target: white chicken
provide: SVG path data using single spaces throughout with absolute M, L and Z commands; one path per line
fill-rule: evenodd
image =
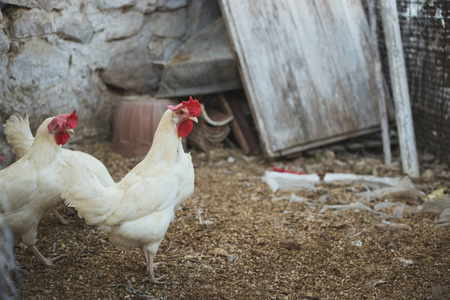
M 147 266 L 147 281 L 155 283 L 164 283 L 159 280 L 164 277 L 155 278 L 153 259 L 174 215 L 175 208 L 192 195 L 194 188 L 194 171 L 190 154 L 183 151 L 182 138 L 187 136 L 193 128 L 193 121 L 196 122 L 201 110 L 199 102 L 190 97 L 189 101 L 184 101 L 176 106 L 168 106 L 168 110 L 164 113 L 156 130 L 152 145 L 146 157 L 124 177 L 121 181 L 110 187 L 103 186 L 97 179 L 82 168 L 75 168 L 68 160 L 68 167 L 74 171 L 63 173 L 66 189 L 62 196 L 69 206 L 73 206 L 89 225 L 98 225 L 101 230 L 107 233 L 111 242 L 115 245 L 131 248 L 141 247 Z
M 12 147 L 12 152 L 16 155 L 16 159 L 20 159 L 30 148 L 34 140 L 34 138 L 31 132 L 29 124 L 28 115 L 23 118 L 17 115 L 13 115 L 8 119 L 4 125 L 4 131 L 7 141 Z M 115 183 L 108 171 L 101 161 L 90 155 L 81 151 L 72 150 L 63 148 L 61 155 L 66 158 L 73 155 L 77 163 L 83 162 L 88 171 L 98 178 L 101 183 L 106 186 L 110 186 Z M 61 223 L 67 225 L 70 223 L 60 215 L 54 207 L 52 210 Z
M 59 176 L 60 168 L 64 167 L 63 163 L 61 146 L 66 143 L 77 124 L 78 116 L 75 111 L 70 114 L 62 114 L 55 117 L 47 118 L 38 128 L 35 139 L 30 148 L 22 158 L 0 172 L 0 216 L 11 230 L 16 239 L 20 239 L 36 256 L 44 265 L 50 265 L 56 260 L 66 255 L 57 256 L 51 259 L 45 258 L 38 250 L 36 246 L 36 231 L 40 220 L 45 213 L 56 205 L 61 202 L 62 183 Z

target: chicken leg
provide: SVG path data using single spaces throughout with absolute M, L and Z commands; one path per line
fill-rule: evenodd
M 154 268 L 155 266 L 165 264 L 164 262 L 156 263 L 154 265 L 153 261 L 154 255 L 149 254 L 145 246 L 141 247 L 146 262 L 147 268 L 147 278 L 144 280 L 150 282 L 148 283 L 163 284 L 168 282 L 163 281 L 159 281 L 163 278 L 167 276 L 167 274 L 157 278 L 155 278 L 154 272 Z
M 74 221 L 70 221 L 66 219 L 60 214 L 59 213 L 56 209 L 57 208 L 53 208 L 52 211 L 53 213 L 57 218 L 61 224 L 65 225 L 69 225 Z
M 42 255 L 39 251 L 36 246 L 34 246 L 34 245 L 30 247 L 30 249 L 33 253 L 44 265 L 49 266 L 53 265 L 53 261 L 54 262 L 64 257 L 69 257 L 65 254 L 63 254 L 50 259 L 48 259 Z

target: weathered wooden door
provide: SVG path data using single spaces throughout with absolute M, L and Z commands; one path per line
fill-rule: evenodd
M 269 158 L 293 153 L 309 148 L 376 130 L 379 125 L 376 82 L 370 45 L 370 30 L 360 0 L 220 0 L 229 35 L 236 53 L 242 78 L 265 153 Z

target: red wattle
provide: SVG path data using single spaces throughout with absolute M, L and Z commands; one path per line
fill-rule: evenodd
M 179 123 L 178 130 L 178 135 L 183 138 L 188 136 L 191 131 L 193 127 L 193 121 L 189 120 L 185 120 L 187 121 L 183 121 L 180 125 Z
M 70 134 L 66 132 L 60 132 L 55 135 L 55 140 L 58 145 L 65 145 L 69 139 L 70 138 Z

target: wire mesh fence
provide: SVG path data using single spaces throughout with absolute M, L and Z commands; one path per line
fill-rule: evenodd
M 405 58 L 415 131 L 418 149 L 421 153 L 430 152 L 437 155 L 441 159 L 447 160 L 450 156 L 450 79 L 449 75 L 450 67 L 450 44 L 449 33 L 450 5 L 449 0 L 397 0 L 397 4 Z M 390 87 L 390 82 L 388 64 L 378 0 L 377 1 L 377 19 L 379 44 L 385 78 Z
M 450 41 L 448 35 L 449 18 L 449 11 L 450 5 L 448 0 L 426 1 L 397 0 L 399 12 L 399 16 L 407 70 L 417 143 L 420 150 L 436 153 L 443 158 L 450 153 L 450 79 L 448 75 L 450 68 Z

